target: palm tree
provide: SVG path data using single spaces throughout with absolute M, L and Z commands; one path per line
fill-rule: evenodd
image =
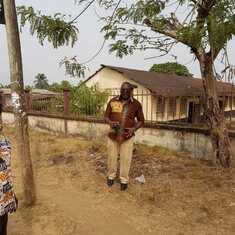
M 49 87 L 48 80 L 45 74 L 41 73 L 38 73 L 35 77 L 34 83 L 34 87 L 38 89 L 48 89 Z

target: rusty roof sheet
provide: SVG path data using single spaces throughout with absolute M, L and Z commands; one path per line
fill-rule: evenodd
M 201 96 L 203 93 L 203 88 L 202 79 L 198 78 L 188 77 L 169 74 L 159 73 L 147 71 L 118 67 L 106 65 L 102 65 L 103 68 L 106 67 L 116 71 L 122 74 L 127 78 L 143 86 L 148 89 L 153 93 L 157 95 L 168 97 L 185 96 Z M 217 80 L 216 85 L 219 96 L 228 96 L 235 95 L 235 88 L 232 84 L 218 81 Z
M 35 89 L 35 88 L 31 90 L 30 93 L 32 93 L 34 95 L 40 94 L 41 95 L 49 95 L 54 96 L 58 94 L 59 93 L 51 91 L 44 89 Z M 0 92 L 3 92 L 3 94 L 9 94 L 10 96 L 11 92 L 11 89 L 9 88 L 0 88 Z

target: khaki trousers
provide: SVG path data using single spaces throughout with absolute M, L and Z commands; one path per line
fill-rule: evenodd
M 113 139 L 108 138 L 108 143 L 107 147 L 108 153 L 108 178 L 114 180 L 117 174 L 117 165 L 118 155 L 120 155 L 120 177 L 121 183 L 127 184 L 129 180 L 129 172 L 131 164 L 132 157 L 133 151 L 133 147 L 134 137 L 131 138 L 125 141 L 120 145 L 117 142 L 112 140 Z

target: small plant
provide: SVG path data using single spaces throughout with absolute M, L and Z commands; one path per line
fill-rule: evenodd
M 84 85 L 79 86 L 81 87 L 76 87 L 72 89 L 71 93 L 71 97 L 70 108 L 71 112 L 74 112 L 85 115 L 96 116 L 102 113 L 103 109 L 104 106 L 107 101 L 108 97 L 108 93 L 106 91 L 102 91 L 98 90 L 96 86 L 94 86 L 90 88 Z

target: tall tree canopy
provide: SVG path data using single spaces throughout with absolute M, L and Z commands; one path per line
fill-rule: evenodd
M 150 71 L 157 72 L 161 73 L 174 74 L 181 76 L 192 76 L 192 75 L 189 71 L 187 67 L 183 65 L 176 62 L 168 62 L 166 63 L 158 64 L 154 64 L 150 69 Z
M 208 126 L 211 131 L 212 144 L 216 161 L 224 167 L 230 167 L 232 157 L 231 148 L 227 130 L 223 114 L 219 108 L 215 77 L 216 73 L 214 63 L 216 59 L 219 55 L 227 55 L 226 50 L 227 44 L 235 34 L 235 0 L 131 0 L 77 0 L 76 2 L 80 4 L 86 4 L 83 12 L 94 2 L 98 2 L 101 8 L 110 9 L 111 14 L 103 18 L 106 23 L 102 30 L 105 35 L 105 39 L 114 41 L 110 45 L 110 51 L 115 53 L 120 57 L 131 54 L 138 50 L 156 49 L 163 55 L 168 53 L 175 45 L 179 43 L 188 47 L 199 63 L 201 74 L 203 80 L 204 98 L 204 110 Z M 65 39 L 62 43 L 67 42 L 73 34 L 73 30 L 77 28 L 70 28 L 77 22 L 74 20 L 67 22 L 64 29 L 72 29 L 71 33 L 63 34 L 58 27 L 63 29 L 61 19 L 59 17 L 59 24 L 54 27 L 54 23 L 46 24 L 43 20 L 44 16 L 32 14 L 27 14 L 26 9 L 21 8 L 21 19 L 23 16 L 23 26 L 26 21 L 31 22 L 32 33 L 36 32 L 39 39 L 42 40 L 47 39 L 53 43 L 61 40 L 60 36 Z M 81 67 L 76 67 L 76 61 L 72 61 L 72 66 L 69 71 L 79 71 Z M 43 25 L 33 23 L 40 21 Z M 55 14 L 53 21 L 57 17 L 59 16 Z M 43 30 L 45 25 L 49 27 Z M 35 17 L 36 21 L 32 21 Z

